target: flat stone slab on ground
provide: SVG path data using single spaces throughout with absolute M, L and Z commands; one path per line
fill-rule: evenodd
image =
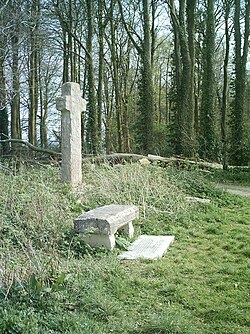
M 196 197 L 188 196 L 186 198 L 188 202 L 193 203 L 197 203 L 208 204 L 210 203 L 210 199 Z
M 129 246 L 128 251 L 125 251 L 118 256 L 119 259 L 124 260 L 124 259 L 129 260 L 140 259 L 138 258 L 146 259 L 155 260 L 153 259 L 161 258 L 167 250 L 172 242 L 173 242 L 175 237 L 173 236 L 155 236 L 141 235 L 138 239 Z

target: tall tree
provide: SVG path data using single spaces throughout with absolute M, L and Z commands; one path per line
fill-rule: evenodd
M 97 105 L 98 131 L 98 142 L 101 143 L 102 139 L 102 120 L 103 98 L 103 82 L 104 60 L 104 32 L 105 24 L 103 20 L 104 0 L 98 0 L 98 30 L 99 52 L 99 59 L 98 76 L 98 80 L 97 101 Z
M 201 102 L 200 123 L 200 129 L 199 152 L 200 156 L 204 159 L 215 161 L 217 157 L 216 147 L 215 132 L 215 75 L 214 71 L 215 61 L 215 25 L 214 0 L 207 0 L 206 21 L 206 28 L 203 46 L 203 64 L 202 87 L 202 98 Z
M 152 62 L 152 34 L 150 20 L 150 4 L 148 0 L 141 0 L 140 2 L 142 6 L 142 25 L 143 35 L 141 39 L 140 36 L 137 42 L 134 36 L 138 36 L 135 30 L 131 30 L 125 19 L 122 3 L 120 0 L 118 0 L 119 8 L 121 16 L 122 21 L 124 25 L 126 31 L 130 39 L 137 51 L 140 57 L 141 61 L 141 80 L 139 88 L 140 100 L 139 106 L 140 112 L 140 120 L 138 124 L 139 136 L 139 146 L 140 150 L 144 153 L 149 153 L 153 146 L 153 125 L 154 103 L 153 83 Z
M 27 9 L 31 16 L 30 39 L 29 62 L 29 95 L 30 99 L 29 108 L 29 117 L 28 134 L 29 142 L 34 145 L 36 145 L 37 141 L 36 123 L 37 119 L 39 98 L 39 62 L 40 64 L 39 57 L 40 47 L 39 47 L 40 13 L 40 0 L 32 0 L 31 4 Z
M 111 43 L 109 43 L 111 56 L 112 70 L 112 76 L 114 88 L 115 102 L 116 115 L 117 137 L 117 147 L 119 152 L 123 152 L 123 138 L 122 131 L 121 98 L 121 93 L 119 88 L 120 80 L 118 70 L 117 44 L 116 35 L 116 27 L 114 9 L 115 11 L 115 5 L 116 1 L 115 0 L 111 0 L 110 9 L 109 21 L 110 23 L 110 35 Z
M 5 32 L 6 24 L 6 15 L 5 8 L 1 7 L 0 16 L 0 140 L 2 139 L 3 140 L 8 138 L 8 121 L 7 98 L 7 92 L 6 83 L 5 70 L 7 50 L 8 49 L 7 44 L 7 37 Z M 9 149 L 9 147 L 8 143 L 3 143 L 2 145 L 3 153 L 7 153 Z
M 48 128 L 48 119 L 53 108 L 52 107 L 53 105 L 59 90 L 58 83 L 61 79 L 61 65 L 59 61 L 60 58 L 59 55 L 55 55 L 50 48 L 50 46 L 47 41 L 44 41 L 48 43 L 42 45 L 48 51 L 40 56 L 40 62 L 39 71 L 40 69 L 39 78 L 40 100 L 39 127 L 40 125 L 40 144 L 42 148 L 47 148 L 49 143 Z M 52 118 L 55 119 L 55 117 L 51 116 L 50 123 Z M 52 124 L 49 125 L 52 127 Z
M 142 44 L 142 64 L 141 81 L 142 79 L 141 88 L 141 113 L 142 119 L 141 121 L 143 126 L 142 129 L 143 134 L 142 149 L 143 152 L 148 153 L 151 151 L 153 142 L 153 125 L 154 103 L 153 83 L 153 79 L 152 66 L 153 68 L 152 50 L 151 46 L 152 40 L 150 22 L 150 17 L 149 0 L 142 0 L 143 10 L 143 30 L 144 36 Z
M 234 11 L 234 27 L 235 49 L 235 93 L 232 113 L 231 118 L 231 129 L 232 133 L 231 144 L 231 160 L 233 164 L 239 165 L 245 162 L 244 135 L 244 123 L 243 119 L 246 106 L 246 94 L 245 96 L 246 88 L 246 67 L 248 54 L 249 44 L 249 22 L 250 4 L 250 0 L 245 1 L 244 15 L 243 20 L 244 24 L 241 21 L 241 0 L 235 0 L 234 3 L 235 8 Z M 244 25 L 244 34 L 242 31 Z
M 12 62 L 11 66 L 12 72 L 12 81 L 11 104 L 11 138 L 16 139 L 21 139 L 21 132 L 20 109 L 20 82 L 19 59 L 20 37 L 20 13 L 22 12 L 21 5 L 18 1 L 10 1 L 10 8 L 12 19 L 13 24 L 13 28 L 11 36 Z
M 195 12 L 196 0 L 179 0 L 179 9 L 178 14 L 173 0 L 167 0 L 170 11 L 172 25 L 174 34 L 175 72 L 176 94 L 176 108 L 174 129 L 175 145 L 175 152 L 187 156 L 193 156 L 195 150 L 194 127 L 194 69 L 195 59 L 194 36 Z
M 65 1 L 53 0 L 52 3 L 53 7 L 53 11 L 58 20 L 61 27 L 61 34 L 63 54 L 63 82 L 80 82 L 80 70 L 81 50 L 82 46 L 85 49 L 77 32 L 77 30 L 82 23 L 80 19 L 81 14 L 83 6 L 81 2 L 70 0 Z M 82 31 L 83 27 L 79 30 Z
M 111 138 L 112 134 L 111 123 L 111 119 L 113 111 L 113 99 L 111 98 L 113 94 L 112 95 L 112 91 L 110 95 L 110 87 L 109 83 L 110 79 L 109 74 L 109 69 L 107 64 L 105 64 L 104 69 L 104 76 L 103 80 L 104 84 L 104 101 L 105 109 L 104 116 L 105 136 L 105 142 L 106 154 L 110 154 L 112 150 L 112 142 Z
M 228 164 L 228 159 L 227 128 L 227 124 L 226 119 L 227 121 L 228 101 L 228 93 L 229 89 L 228 80 L 228 65 L 229 61 L 230 41 L 229 16 L 230 14 L 231 1 L 229 0 L 224 0 L 223 2 L 225 29 L 225 53 L 223 65 L 223 91 L 222 95 L 221 116 L 221 131 L 222 155 L 223 169 L 227 170 Z
M 98 138 L 98 132 L 97 125 L 98 127 L 97 112 L 97 108 L 95 86 L 94 68 L 93 55 L 93 19 L 94 15 L 93 8 L 93 0 L 86 0 L 87 12 L 87 40 L 86 44 L 87 52 L 87 72 L 88 94 L 88 109 L 87 130 L 86 139 L 87 143 L 88 151 L 94 154 L 98 153 L 100 148 Z

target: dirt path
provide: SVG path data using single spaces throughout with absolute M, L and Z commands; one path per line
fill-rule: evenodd
M 240 195 L 241 196 L 250 197 L 250 187 L 244 186 L 235 185 L 227 184 L 217 184 L 217 187 L 226 191 L 232 194 Z

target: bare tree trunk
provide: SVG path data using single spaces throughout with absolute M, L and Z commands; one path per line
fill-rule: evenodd
M 106 74 L 104 74 L 104 90 L 106 110 L 105 120 L 104 125 L 105 123 L 105 141 L 106 153 L 109 154 L 110 154 L 112 149 L 111 136 L 111 125 L 112 105 L 112 98 L 110 98 L 109 89 L 108 78 Z
M 40 0 L 33 0 L 31 6 L 31 16 L 33 21 L 32 24 L 30 38 L 30 48 L 29 71 L 29 90 L 30 94 L 29 113 L 29 119 L 28 136 L 30 144 L 36 145 L 37 141 L 36 126 L 36 121 L 38 112 L 39 90 L 39 79 L 38 81 L 39 76 L 38 72 L 39 64 L 39 45 L 38 41 L 40 15 Z
M 6 38 L 2 35 L 0 35 L 0 46 L 1 44 L 0 51 L 0 139 L 2 140 L 7 139 L 9 135 L 8 126 L 8 115 L 7 104 L 6 89 L 5 68 L 5 62 L 7 43 Z M 2 153 L 5 154 L 9 151 L 9 143 L 3 143 L 2 146 Z
M 122 126 L 123 138 L 123 144 L 124 152 L 130 152 L 130 144 L 129 125 L 129 96 L 130 96 L 132 92 L 131 92 L 133 85 L 133 83 L 131 84 L 130 89 L 128 88 L 129 82 L 128 75 L 129 77 L 130 65 L 130 60 L 129 56 L 122 54 L 124 55 L 121 55 L 122 62 L 124 63 L 122 75 L 122 103 L 122 116 L 123 122 Z M 130 54 L 131 48 L 131 42 L 128 38 L 127 45 L 127 50 L 128 54 Z M 122 49 L 120 52 L 122 53 Z
M 69 81 L 69 64 L 68 47 L 67 38 L 68 34 L 62 23 L 63 40 L 63 83 L 64 83 Z
M 136 42 L 133 36 L 133 33 L 126 22 L 123 12 L 122 4 L 120 0 L 118 0 L 118 3 L 121 16 L 122 22 L 127 33 L 129 38 L 136 49 L 140 57 L 142 66 L 141 71 L 141 80 L 139 92 L 140 96 L 140 102 L 139 100 L 140 110 L 140 118 L 138 124 L 138 143 L 141 151 L 146 153 L 150 152 L 153 146 L 153 125 L 154 103 L 153 85 L 152 70 L 152 54 L 154 50 L 152 47 L 152 33 L 150 23 L 150 15 L 149 0 L 142 0 L 142 18 L 143 38 L 140 39 L 140 42 Z
M 16 139 L 20 139 L 21 137 L 20 111 L 20 84 L 19 61 L 19 40 L 18 36 L 19 32 L 17 27 L 16 26 L 15 33 L 11 38 L 12 46 L 12 89 L 11 112 L 11 138 Z
M 158 123 L 161 124 L 162 122 L 162 110 L 161 106 L 162 92 L 162 68 L 160 67 L 159 79 L 158 86 L 158 115 L 159 113 L 158 119 Z
M 149 13 L 149 0 L 143 0 L 143 29 L 144 35 L 142 49 L 142 69 L 143 73 L 142 78 L 142 85 L 143 89 L 142 94 L 143 103 L 142 118 L 144 137 L 142 150 L 144 153 L 148 153 L 151 151 L 153 143 L 153 125 L 154 103 L 153 89 L 152 68 L 152 61 L 151 57 L 152 53 L 151 42 L 150 18 Z
M 169 125 L 171 120 L 170 119 L 170 109 L 169 92 L 169 86 L 168 88 L 169 83 L 167 82 L 169 82 L 168 77 L 168 65 L 167 68 L 166 74 L 165 78 L 166 76 L 165 83 L 165 121 L 166 125 Z
M 72 5 L 72 0 L 69 0 L 68 3 L 68 15 L 67 17 L 69 30 L 68 39 L 68 51 L 69 55 L 70 71 L 70 81 L 73 82 L 75 81 L 74 64 L 73 45 L 73 41 L 72 34 L 70 34 L 73 30 L 73 24 Z
M 250 4 L 250 0 L 246 0 L 245 4 L 244 19 L 245 28 L 243 42 L 242 46 L 242 34 L 241 30 L 242 24 L 240 21 L 241 7 L 241 0 L 235 0 L 234 26 L 235 34 L 235 90 L 234 105 L 232 115 L 232 129 L 231 155 L 232 163 L 238 165 L 242 164 L 247 157 L 245 157 L 244 146 L 244 130 L 243 117 L 245 110 L 246 104 L 245 106 L 246 95 L 245 97 L 246 85 L 246 68 L 249 44 L 249 20 Z
M 201 110 L 200 119 L 200 156 L 204 159 L 215 161 L 217 158 L 218 153 L 216 149 L 215 132 L 215 72 L 214 68 L 215 64 L 215 21 L 214 4 L 214 0 L 208 0 L 208 4 L 206 16 L 206 30 L 204 39 L 203 56 L 203 67 L 202 90 Z
M 86 137 L 86 129 L 87 111 L 83 112 L 82 111 L 81 118 L 81 131 L 82 145 L 83 151 L 87 152 Z M 86 57 L 84 69 L 83 81 L 82 94 L 83 98 L 86 98 L 87 86 L 87 65 L 88 61 Z
M 116 120 L 117 126 L 117 148 L 119 152 L 123 152 L 123 141 L 122 130 L 121 109 L 121 101 L 120 96 L 119 81 L 118 72 L 117 55 L 116 46 L 115 29 L 114 16 L 114 12 L 115 0 L 111 0 L 111 6 L 110 10 L 111 12 L 110 19 L 111 41 L 111 46 L 110 44 L 111 50 L 111 58 L 113 70 L 113 78 L 115 97 Z
M 195 57 L 194 48 L 194 23 L 196 0 L 179 0 L 179 15 L 177 15 L 177 11 L 173 0 L 169 0 L 168 3 L 170 10 L 172 24 L 174 32 L 175 58 L 175 69 L 176 91 L 176 111 L 174 128 L 175 130 L 175 150 L 177 154 L 183 154 L 186 156 L 192 157 L 195 150 L 194 127 L 194 61 Z
M 229 24 L 230 4 L 228 0 L 224 0 L 225 12 L 225 48 L 226 46 L 223 68 L 223 94 L 222 98 L 221 117 L 221 132 L 222 150 L 222 154 L 223 168 L 225 171 L 228 167 L 227 146 L 227 136 L 226 119 L 228 104 L 228 64 L 229 60 L 230 42 Z
M 180 0 L 180 8 L 179 13 L 180 19 L 180 48 L 182 65 L 181 86 L 181 105 L 178 107 L 182 109 L 181 114 L 182 134 L 181 139 L 182 153 L 188 157 L 192 157 L 194 153 L 194 15 L 196 0 L 187 0 L 187 4 L 185 0 Z M 186 28 L 185 21 L 185 9 L 187 12 L 187 26 Z
M 95 154 L 99 152 L 99 146 L 97 130 L 97 117 L 96 100 L 95 85 L 94 72 L 93 53 L 92 48 L 93 50 L 92 42 L 93 44 L 93 0 L 86 0 L 87 8 L 87 15 L 88 27 L 87 44 L 86 42 L 88 52 L 87 59 L 87 67 L 88 89 L 88 110 L 87 133 L 87 144 L 89 152 Z
M 155 51 L 156 37 L 155 23 L 156 17 L 156 8 L 157 0 L 151 0 L 151 16 L 152 18 L 151 23 L 151 27 L 150 31 L 151 35 L 151 65 L 153 68 L 154 62 L 154 55 Z
M 46 121 L 47 123 L 48 109 L 49 89 L 48 85 L 48 81 L 46 77 L 44 79 L 44 86 L 43 88 L 41 77 L 41 73 L 39 73 L 39 79 L 40 99 L 40 137 L 41 147 L 47 149 L 48 147 L 48 143 L 47 126 Z
M 99 33 L 98 37 L 99 41 L 99 60 L 98 77 L 98 81 L 97 100 L 97 104 L 98 108 L 97 112 L 98 124 L 98 140 L 101 144 L 102 140 L 102 118 L 103 96 L 103 79 L 104 57 L 104 25 L 102 17 L 103 17 L 103 0 L 99 0 L 98 3 L 98 27 Z

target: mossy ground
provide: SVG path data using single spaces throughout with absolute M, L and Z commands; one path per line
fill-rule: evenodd
M 110 333 L 137 334 L 173 334 L 250 333 L 250 303 L 249 292 L 250 262 L 249 232 L 250 218 L 250 200 L 227 194 L 215 188 L 210 177 L 204 176 L 204 172 L 128 164 L 112 167 L 108 165 L 96 166 L 89 165 L 84 167 L 84 185 L 74 192 L 60 182 L 58 170 L 50 168 L 46 169 L 24 168 L 14 176 L 0 174 L 0 185 L 3 190 L 0 195 L 0 265 L 2 280 L 0 295 L 0 333 L 41 334 L 49 333 L 104 334 Z M 136 204 L 140 207 L 140 219 L 135 223 L 136 234 L 149 234 L 176 235 L 176 240 L 162 259 L 155 261 L 118 261 L 117 256 L 121 250 L 117 247 L 114 251 L 94 250 L 84 244 L 84 237 L 72 233 L 72 219 L 84 210 L 110 203 Z M 188 195 L 210 198 L 211 204 L 190 204 L 185 200 Z M 211 178 L 217 182 L 218 173 Z M 249 184 L 246 175 L 243 184 Z

